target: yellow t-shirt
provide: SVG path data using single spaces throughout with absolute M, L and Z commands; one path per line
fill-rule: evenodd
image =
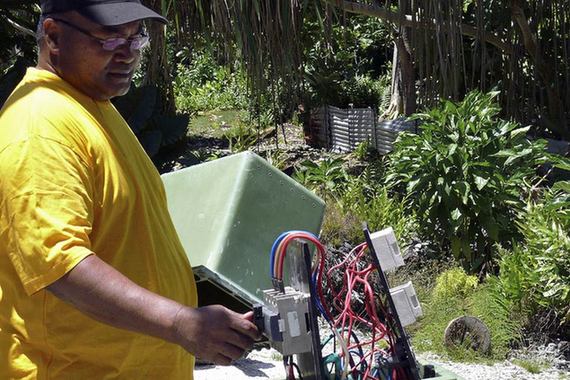
M 95 254 L 139 285 L 183 304 L 196 307 L 197 298 L 193 274 L 168 213 L 165 193 L 159 174 L 122 117 L 110 102 L 98 102 L 79 92 L 53 73 L 30 68 L 0 112 L 0 379 L 192 379 L 194 358 L 178 346 L 150 337 L 110 327 L 89 318 L 44 289 L 89 255 Z

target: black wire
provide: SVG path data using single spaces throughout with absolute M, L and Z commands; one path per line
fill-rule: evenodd
M 363 359 L 364 355 L 364 352 L 361 345 L 359 340 L 354 330 L 351 330 L 351 336 L 352 336 L 354 340 L 357 345 L 359 352 L 360 355 Z
M 335 353 L 336 351 L 336 333 L 335 335 L 333 331 L 333 349 Z
M 286 374 L 286 379 L 289 380 L 294 380 L 294 378 L 292 379 L 290 375 L 290 368 L 289 361 L 293 359 L 292 358 L 291 356 L 284 356 L 283 359 L 283 363 Z
M 299 380 L 303 380 L 303 377 L 302 377 L 300 369 L 297 364 L 292 361 L 291 360 L 291 364 L 297 371 L 298 376 Z
M 360 375 L 364 374 L 368 366 L 367 362 L 365 361 L 363 356 L 360 355 L 358 351 L 352 350 L 349 351 L 351 366 L 355 369 L 351 372 L 356 372 Z M 357 370 L 354 366 L 354 362 L 352 358 L 352 355 L 356 355 L 358 356 L 360 360 L 359 360 L 361 368 Z

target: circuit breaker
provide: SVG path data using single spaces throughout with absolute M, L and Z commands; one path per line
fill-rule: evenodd
M 291 287 L 286 287 L 283 292 L 274 289 L 264 290 L 265 304 L 263 307 L 263 330 L 268 337 L 270 341 L 271 346 L 280 352 L 285 356 L 296 354 L 310 352 L 312 348 L 312 340 L 309 319 L 309 312 L 310 294 L 301 292 Z

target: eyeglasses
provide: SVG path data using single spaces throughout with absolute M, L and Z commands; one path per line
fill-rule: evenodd
M 54 21 L 60 22 L 84 34 L 101 43 L 103 50 L 111 52 L 128 43 L 131 51 L 137 51 L 142 49 L 148 45 L 149 41 L 149 36 L 142 32 L 138 35 L 127 39 L 119 37 L 114 37 L 106 39 L 101 39 L 97 37 L 92 35 L 89 31 L 83 29 L 65 20 L 53 18 Z

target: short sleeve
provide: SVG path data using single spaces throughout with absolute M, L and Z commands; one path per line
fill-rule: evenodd
M 0 237 L 4 242 L 8 256 L 27 294 L 31 295 L 49 285 L 61 277 L 86 257 L 92 254 L 89 236 L 92 228 L 93 220 L 93 180 L 89 167 L 74 150 L 60 141 L 40 136 L 31 136 L 25 140 L 13 143 L 0 152 L 0 212 L 2 219 L 0 226 Z

